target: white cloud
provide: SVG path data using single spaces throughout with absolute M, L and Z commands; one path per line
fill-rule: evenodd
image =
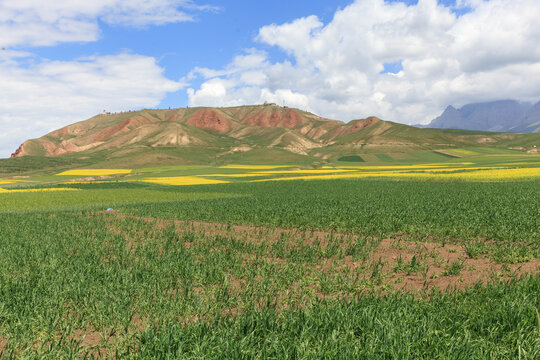
M 0 54 L 0 130 L 0 157 L 8 157 L 25 139 L 39 137 L 48 132 L 58 128 L 94 115 L 104 110 L 116 112 L 143 107 L 154 107 L 158 105 L 167 92 L 177 91 L 184 85 L 179 82 L 172 81 L 164 77 L 162 68 L 157 65 L 154 58 L 130 54 L 123 54 L 88 58 L 71 61 L 41 61 L 34 64 L 25 54 Z
M 99 21 L 114 25 L 140 27 L 187 21 L 192 21 L 194 12 L 217 10 L 212 6 L 200 5 L 191 0 L 57 0 L 52 1 L 32 0 L 0 0 L 0 100 L 0 157 L 8 156 L 20 143 L 29 138 L 38 137 L 52 130 L 89 117 L 106 109 L 113 112 L 145 107 L 156 107 L 168 92 L 176 91 L 184 86 L 181 82 L 171 81 L 165 77 L 155 58 L 128 53 L 75 59 L 70 61 L 53 61 L 36 57 L 29 52 L 13 50 L 19 47 L 51 46 L 64 42 L 86 42 L 98 40 L 100 34 Z
M 436 0 L 419 0 L 417 5 L 408 6 L 399 2 L 388 3 L 381 0 L 357 0 L 352 4 L 337 12 L 331 22 L 324 24 L 314 15 L 280 25 L 273 24 L 261 28 L 256 40 L 265 44 L 275 46 L 288 54 L 290 58 L 282 62 L 271 63 L 264 52 L 251 49 L 239 62 L 240 56 L 222 69 L 199 69 L 192 72 L 191 76 L 201 76 L 205 81 L 199 89 L 191 88 L 188 92 L 190 105 L 235 105 L 241 103 L 258 103 L 268 100 L 309 110 L 325 116 L 347 120 L 373 115 L 405 123 L 425 123 L 438 115 L 445 106 L 452 104 L 459 106 L 471 102 L 510 98 L 536 102 L 540 96 L 540 7 L 537 0 L 460 0 L 455 8 L 470 8 L 470 12 L 460 16 L 455 15 L 450 8 L 438 4 Z M 384 63 L 401 61 L 404 69 L 397 74 L 381 74 Z
M 0 5 L 0 46 L 4 47 L 21 46 L 49 46 L 64 42 L 87 42 L 97 40 L 100 34 L 98 20 L 115 25 L 140 27 L 150 25 L 159 25 L 193 20 L 192 13 L 196 11 L 215 10 L 214 7 L 196 4 L 189 0 L 54 0 L 50 1 L 36 0 L 1 0 Z

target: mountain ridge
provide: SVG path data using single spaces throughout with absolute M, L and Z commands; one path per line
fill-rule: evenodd
M 535 104 L 513 100 L 499 100 L 495 101 L 467 104 L 458 109 L 450 105 L 446 108 L 440 116 L 434 119 L 428 124 L 421 127 L 447 129 L 452 128 L 457 129 L 487 131 L 510 132 L 540 132 L 540 124 L 534 125 L 540 121 L 540 101 Z
M 360 153 L 407 153 L 449 148 L 459 146 L 496 146 L 508 148 L 514 147 L 526 150 L 529 143 L 540 143 L 540 136 L 527 137 L 517 134 L 489 133 L 431 129 L 421 129 L 372 117 L 345 122 L 326 118 L 298 109 L 268 104 L 217 108 L 205 107 L 133 111 L 113 114 L 101 114 L 51 132 L 37 139 L 27 140 L 13 153 L 11 157 L 40 156 L 53 157 L 72 154 L 106 153 L 108 157 L 120 158 L 137 154 L 139 162 L 151 163 L 159 158 L 181 159 L 185 162 L 203 162 L 220 158 L 236 158 L 240 155 L 268 160 L 277 157 L 312 160 L 335 160 L 341 156 Z

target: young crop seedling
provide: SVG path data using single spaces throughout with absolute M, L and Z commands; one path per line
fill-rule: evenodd
M 452 276 L 459 275 L 463 269 L 465 260 L 456 260 L 446 266 L 442 273 L 443 276 Z

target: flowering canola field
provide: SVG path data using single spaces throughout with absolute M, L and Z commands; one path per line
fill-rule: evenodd
M 476 181 L 488 180 L 493 181 L 502 180 L 500 181 L 517 179 L 536 178 L 540 177 L 540 167 L 528 168 L 475 167 L 473 168 L 460 168 L 434 169 L 419 171 L 389 170 L 387 171 L 376 171 L 341 173 L 335 173 L 323 175 L 299 176 L 281 177 L 257 180 L 252 180 L 253 182 L 262 181 L 306 180 L 368 178 L 402 178 L 436 180 L 467 180 Z
M 3 185 L 15 183 L 17 182 L 14 180 L 0 180 L 0 185 Z
M 304 170 L 280 170 L 272 171 L 256 172 L 259 174 L 266 174 L 270 175 L 275 174 L 300 174 L 298 173 L 307 174 L 316 174 L 335 173 L 350 172 L 355 170 L 337 169 L 330 170 L 326 169 L 320 170 L 302 169 Z
M 210 184 L 214 184 L 227 183 L 228 181 L 209 179 L 204 178 L 195 176 L 179 176 L 175 177 L 165 177 L 149 178 L 142 181 L 147 182 L 165 185 L 193 185 Z
M 200 176 L 211 177 L 224 177 L 233 178 L 250 177 L 254 177 L 267 176 L 267 173 L 244 173 L 240 174 L 205 174 Z
M 291 165 L 246 165 L 234 164 L 230 164 L 228 165 L 222 166 L 219 168 L 226 169 L 235 169 L 256 170 L 273 169 L 280 168 L 284 168 L 291 167 Z
M 77 169 L 73 170 L 70 170 L 59 173 L 56 175 L 69 176 L 98 176 L 113 175 L 128 174 L 133 171 L 130 169 Z

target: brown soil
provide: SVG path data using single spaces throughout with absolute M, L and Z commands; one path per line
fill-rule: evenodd
M 106 358 L 115 358 L 114 354 L 110 347 L 117 344 L 121 341 L 126 341 L 121 338 L 124 337 L 129 337 L 137 331 L 144 331 L 148 325 L 148 321 L 144 321 L 135 313 L 131 321 L 127 333 L 122 329 L 120 333 L 113 329 L 107 329 L 100 331 L 98 331 L 92 328 L 86 329 L 75 329 L 70 336 L 70 338 L 80 343 L 84 353 L 86 353 L 87 358 L 105 359 Z
M 69 334 L 69 339 L 75 341 L 82 347 L 81 351 L 78 355 L 81 357 L 86 354 L 85 358 L 100 359 L 111 358 L 112 352 L 108 347 L 109 346 L 115 344 L 118 340 L 114 332 L 107 333 L 105 332 L 99 332 L 92 329 L 81 330 L 83 329 L 74 330 L 70 336 Z M 8 344 L 7 338 L 0 336 L 0 358 L 4 358 L 2 356 L 6 349 Z M 30 347 L 35 349 L 46 347 L 51 344 L 48 342 L 36 341 Z M 20 349 L 15 350 L 16 357 L 18 357 Z M 58 337 L 64 337 L 63 333 L 58 333 Z
M 242 122 L 247 125 L 256 126 L 261 126 L 266 127 L 271 126 L 272 121 L 272 117 L 274 120 L 277 123 L 275 116 L 278 112 L 274 112 L 271 117 L 269 113 L 267 112 L 261 112 L 263 113 L 258 113 L 253 115 L 249 115 L 242 119 Z
M 104 141 L 110 138 L 120 132 L 125 132 L 151 122 L 151 121 L 141 116 L 130 118 L 116 125 L 108 127 L 100 131 L 96 136 L 94 140 L 96 142 Z
M 23 142 L 10 156 L 10 158 L 15 158 L 20 156 L 24 156 L 25 154 L 23 150 L 23 146 L 24 144 Z
M 116 342 L 117 340 L 114 333 L 99 332 L 92 329 L 88 329 L 84 330 L 74 330 L 70 338 L 79 343 L 87 358 L 103 359 L 111 357 L 112 351 L 108 347 Z M 79 356 L 83 355 L 81 352 Z
M 5 336 L 0 336 L 0 354 L 1 356 L 4 352 L 8 344 L 7 337 Z
M 371 117 L 369 118 L 356 122 L 351 126 L 347 126 L 347 127 L 344 134 L 349 135 L 357 132 L 364 129 L 372 126 L 381 120 L 375 117 Z
M 332 131 L 328 136 L 331 140 L 339 137 L 344 136 L 350 135 L 362 130 L 370 127 L 376 124 L 381 121 L 381 120 L 376 117 L 370 117 L 362 120 L 352 121 L 349 123 L 339 127 Z
M 540 265 L 540 258 L 525 263 L 515 264 L 498 264 L 486 258 L 473 259 L 468 257 L 463 246 L 459 245 L 442 245 L 434 242 L 402 241 L 398 239 L 383 239 L 376 250 L 370 257 L 371 262 L 381 260 L 383 264 L 382 271 L 387 273 L 385 279 L 387 283 L 396 285 L 398 289 L 418 291 L 423 289 L 435 287 L 442 290 L 450 288 L 464 289 L 478 283 L 485 283 L 490 280 L 501 279 L 507 279 L 528 273 L 537 273 Z M 395 271 L 399 258 L 405 264 L 410 264 L 414 255 L 422 264 L 421 269 L 411 273 L 401 270 Z M 351 257 L 347 256 L 345 262 L 345 266 L 352 270 L 365 264 L 363 262 L 353 261 Z M 462 269 L 459 274 L 453 275 L 446 274 L 447 269 L 454 263 L 461 264 Z
M 475 140 L 479 143 L 485 144 L 488 143 L 495 143 L 496 141 L 495 139 L 490 137 L 486 137 L 480 136 L 481 137 L 476 137 Z
M 304 122 L 303 118 L 302 118 L 298 112 L 292 109 L 289 109 L 283 114 L 280 125 L 283 127 L 291 129 L 296 128 L 303 124 Z
M 305 121 L 301 115 L 297 111 L 293 109 L 289 109 L 283 112 L 276 108 L 272 113 L 266 111 L 253 114 L 249 114 L 241 120 L 244 124 L 253 126 L 272 127 L 282 127 L 290 129 L 296 128 L 302 125 Z
M 211 109 L 204 109 L 199 111 L 190 117 L 186 122 L 186 124 L 205 130 L 210 130 L 222 134 L 229 132 L 233 127 L 233 121 Z

